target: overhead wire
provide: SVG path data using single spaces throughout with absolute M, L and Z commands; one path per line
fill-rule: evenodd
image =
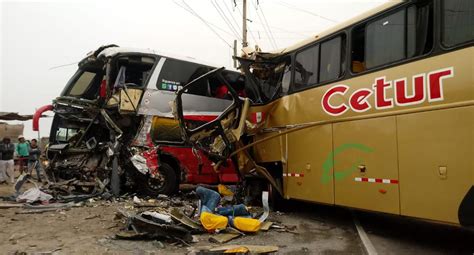
M 216 0 L 211 0 L 211 3 L 216 11 L 217 11 L 219 15 L 228 27 L 234 34 L 234 36 L 241 40 L 241 37 L 238 32 L 233 25 L 230 20 L 230 19 L 227 18 L 226 15 Z
M 276 1 L 277 4 L 281 5 L 294 10 L 306 13 L 311 15 L 325 20 L 328 21 L 335 23 L 339 22 L 335 20 L 321 15 L 311 11 L 306 10 L 285 2 L 283 1 Z
M 174 3 L 191 14 L 196 17 L 204 23 L 218 38 L 228 46 L 231 48 L 233 47 L 216 31 L 216 30 L 211 27 L 210 23 L 203 18 L 196 12 L 183 0 L 182 1 L 185 6 L 182 5 L 177 2 L 178 1 L 173 0 Z
M 234 16 L 233 17 L 233 13 L 230 9 L 226 3 L 226 0 L 224 0 L 224 5 L 227 11 L 231 17 L 234 22 L 234 23 L 236 26 L 236 28 L 240 30 L 241 28 L 239 24 L 236 20 Z
M 265 15 L 263 11 L 263 8 L 262 7 L 258 2 L 257 0 L 257 4 L 260 8 L 259 9 L 262 15 L 269 32 L 276 48 L 278 48 L 278 46 L 275 39 L 272 31 L 271 30 Z
M 260 21 L 265 32 L 267 34 L 268 38 L 272 38 L 271 37 L 270 33 L 267 30 L 267 28 L 260 15 L 257 10 L 256 12 L 257 16 Z M 269 41 L 273 48 L 276 49 L 277 47 L 271 39 Z M 258 10 L 257 6 L 255 5 L 254 1 L 251 1 L 255 9 Z
M 51 70 L 63 67 L 74 65 L 80 63 L 78 62 L 74 62 L 72 63 L 59 65 L 57 66 L 50 67 L 48 70 Z
M 269 26 L 274 29 L 279 30 L 286 33 L 297 34 L 303 36 L 309 36 L 308 34 L 304 34 L 300 32 L 295 31 L 291 31 L 283 28 L 273 26 Z M 256 21 L 253 21 L 253 23 L 255 23 L 263 25 L 263 24 L 260 23 Z

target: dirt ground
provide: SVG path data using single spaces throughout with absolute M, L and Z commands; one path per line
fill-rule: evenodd
M 118 221 L 114 219 L 117 209 L 125 207 L 131 203 L 127 202 L 95 201 L 91 203 L 86 202 L 83 206 L 69 209 L 38 214 L 17 214 L 23 209 L 19 208 L 0 209 L 0 254 L 19 254 L 23 253 L 32 254 L 186 254 L 199 246 L 220 246 L 209 242 L 210 234 L 196 235 L 198 242 L 192 243 L 191 247 L 178 243 L 171 243 L 165 240 L 143 241 L 129 241 L 116 239 L 115 235 L 123 225 Z M 325 219 L 315 218 L 314 213 L 310 211 L 305 212 L 271 213 L 269 220 L 281 222 L 288 226 L 296 226 L 294 233 L 282 232 L 272 229 L 267 232 L 261 231 L 252 235 L 247 235 L 228 242 L 227 244 L 237 244 L 274 245 L 279 247 L 278 254 L 362 254 L 363 251 L 357 235 L 350 222 L 342 225 L 337 218 Z M 13 186 L 2 184 L 0 188 L 0 196 L 7 196 L 13 193 Z
M 268 221 L 280 222 L 289 227 L 295 227 L 292 232 L 283 232 L 273 229 L 243 236 L 226 243 L 232 245 L 269 245 L 278 247 L 278 254 L 367 254 L 354 225 L 354 217 L 359 218 L 375 248 L 379 254 L 415 254 L 419 255 L 430 254 L 474 254 L 474 230 L 431 223 L 398 216 L 366 212 L 351 211 L 345 208 L 313 204 L 297 201 L 290 201 L 285 204 L 286 208 L 283 213 L 271 211 Z M 162 240 L 140 241 L 119 240 L 115 236 L 125 225 L 115 218 L 117 210 L 131 211 L 133 203 L 130 197 L 116 202 L 96 200 L 85 202 L 79 207 L 36 214 L 21 214 L 23 208 L 0 209 L 0 254 L 192 254 L 199 247 L 216 247 L 221 245 L 209 242 L 210 234 L 195 235 L 196 242 L 188 245 L 173 241 Z M 0 184 L 0 197 L 13 195 L 13 185 Z M 28 183 L 22 188 L 25 190 L 34 185 Z

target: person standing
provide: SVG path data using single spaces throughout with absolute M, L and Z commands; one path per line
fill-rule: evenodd
M 36 139 L 32 139 L 30 145 L 29 150 L 28 169 L 32 171 L 32 167 L 33 168 L 36 170 L 37 178 L 39 182 L 42 182 L 41 177 L 41 166 L 39 161 L 41 153 L 41 152 L 38 146 L 37 141 Z
M 11 184 L 15 183 L 14 182 L 14 160 L 13 160 L 15 148 L 14 144 L 12 144 L 10 138 L 6 137 L 5 137 L 2 144 L 0 144 L 0 152 L 2 155 L 2 157 L 0 161 L 0 172 L 5 173 L 8 175 Z
M 19 143 L 17 144 L 16 151 L 19 158 L 20 174 L 22 174 L 24 170 L 25 166 L 26 168 L 27 166 L 29 155 L 29 145 L 26 141 L 23 135 L 20 135 L 18 138 Z

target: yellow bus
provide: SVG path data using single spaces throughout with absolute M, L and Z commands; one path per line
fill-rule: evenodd
M 245 58 L 240 58 L 241 69 L 246 75 L 246 98 L 234 96 L 234 101 L 250 102 L 249 114 L 244 110 L 246 104 L 239 103 L 236 111 L 231 107 L 217 119 L 224 131 L 217 133 L 214 138 L 227 136 L 224 143 L 235 143 L 236 133 L 230 135 L 225 130 L 240 127 L 237 116 L 247 115 L 246 136 L 240 143 L 256 166 L 264 168 L 273 176 L 273 182 L 282 184 L 281 189 L 284 198 L 301 200 L 406 216 L 450 224 L 474 226 L 474 0 L 414 0 L 410 1 L 391 1 L 294 46 L 270 53 L 252 52 Z M 212 123 L 205 123 L 204 130 L 208 133 L 187 132 L 196 141 L 203 141 L 202 136 L 209 136 Z M 211 151 L 218 151 L 219 138 L 208 144 Z M 236 151 L 239 146 L 232 146 L 225 149 Z M 226 122 L 231 117 L 236 119 L 234 124 Z M 246 165 L 236 159 L 240 169 Z M 227 156 L 237 154 L 226 152 Z

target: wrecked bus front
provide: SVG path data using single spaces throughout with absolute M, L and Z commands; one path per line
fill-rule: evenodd
M 173 100 L 175 91 L 191 80 L 214 68 L 209 66 L 160 55 L 151 50 L 128 49 L 111 45 L 102 47 L 91 53 L 79 63 L 79 68 L 69 81 L 59 97 L 53 101 L 54 116 L 47 153 L 49 162 L 46 172 L 55 183 L 67 184 L 57 188 L 64 190 L 74 188 L 90 192 L 102 191 L 110 186 L 114 194 L 118 194 L 122 188 L 135 189 L 151 194 L 164 193 L 170 194 L 177 190 L 179 183 L 190 182 L 218 183 L 224 172 L 227 181 L 238 181 L 232 165 L 221 168 L 220 176 L 211 166 L 204 156 L 193 152 L 184 142 L 180 133 L 172 133 L 173 126 L 168 134 L 166 129 L 152 124 L 164 120 L 173 121 L 169 102 Z M 198 88 L 197 93 L 208 93 L 209 87 Z M 157 139 L 169 135 L 165 140 Z

